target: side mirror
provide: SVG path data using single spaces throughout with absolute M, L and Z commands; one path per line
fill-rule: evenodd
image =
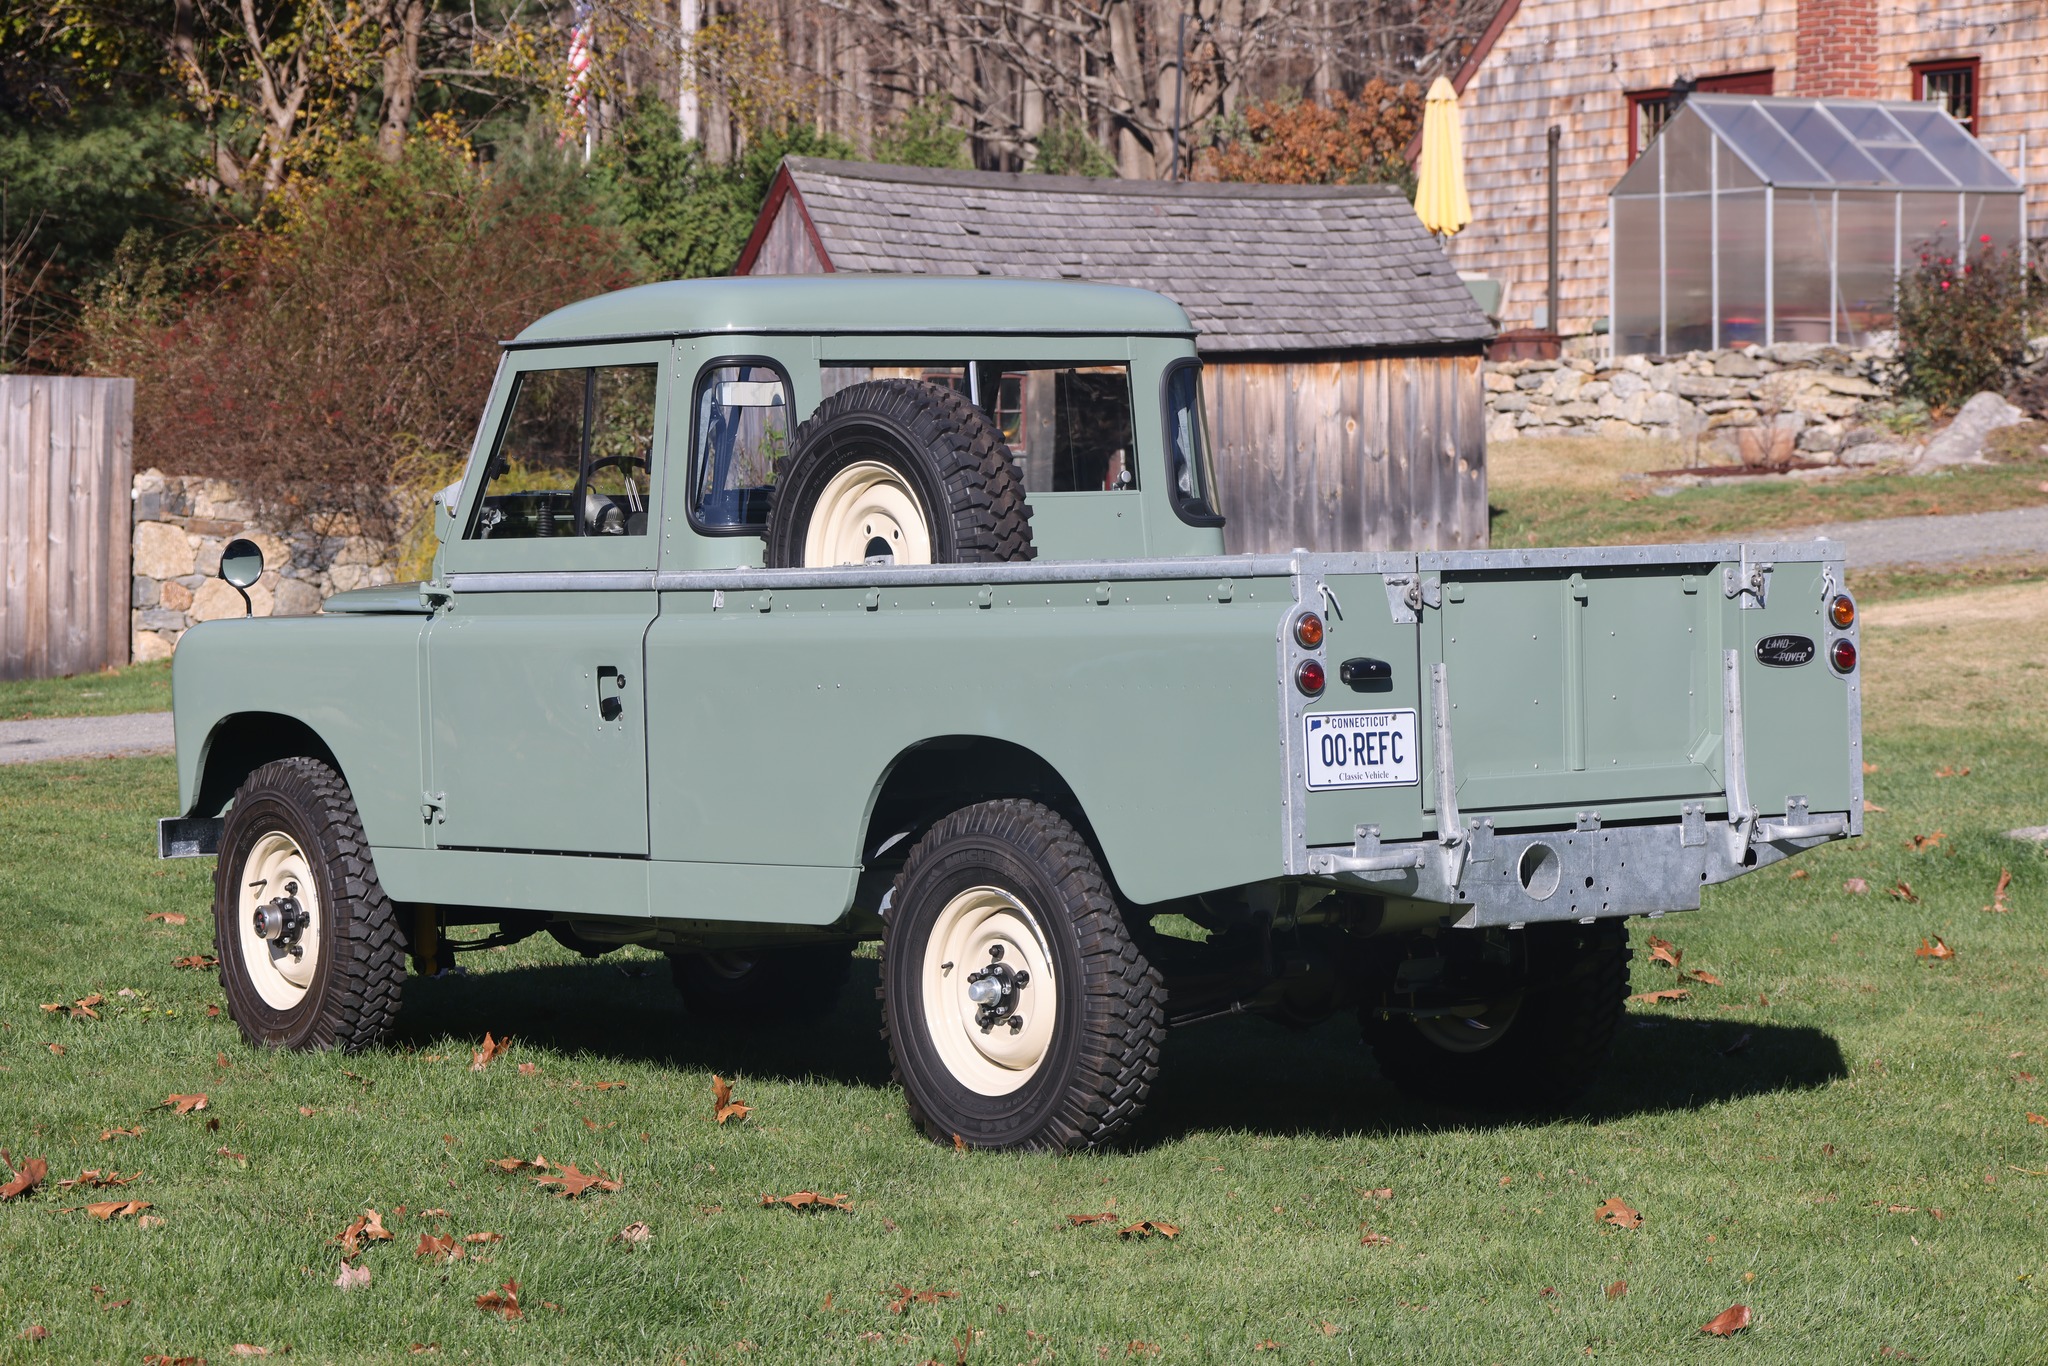
M 264 569 L 262 550 L 254 541 L 244 538 L 236 538 L 223 549 L 218 573 L 220 577 L 236 589 L 244 601 L 245 617 L 253 615 L 253 609 L 247 589 L 257 582 Z

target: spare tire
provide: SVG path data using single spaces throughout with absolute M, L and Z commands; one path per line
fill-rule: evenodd
M 858 383 L 828 397 L 792 436 L 791 451 L 777 471 L 765 532 L 768 567 L 821 567 L 865 563 L 923 564 L 1022 561 L 1035 557 L 1022 479 L 1000 430 L 980 408 L 953 389 L 922 381 L 893 379 Z

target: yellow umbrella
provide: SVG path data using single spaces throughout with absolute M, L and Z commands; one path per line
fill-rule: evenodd
M 1459 125 L 1456 92 L 1448 80 L 1438 76 L 1427 93 L 1415 207 L 1424 226 L 1434 234 L 1453 235 L 1469 224 L 1473 216 L 1464 181 L 1462 138 Z

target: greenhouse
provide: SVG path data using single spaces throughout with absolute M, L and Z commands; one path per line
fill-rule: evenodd
M 1610 192 L 1610 291 L 1614 354 L 1661 354 L 1778 342 L 1858 344 L 1893 325 L 1896 280 L 1927 256 L 1965 260 L 1993 251 L 2023 251 L 2026 226 L 2022 187 L 1958 122 L 1933 104 L 1693 94 Z

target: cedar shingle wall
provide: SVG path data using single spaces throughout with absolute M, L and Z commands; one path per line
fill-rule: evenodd
M 1561 322 L 1566 333 L 1582 332 L 1608 312 L 1606 193 L 1627 167 L 1627 91 L 1669 86 L 1675 79 L 1771 68 L 1778 94 L 1797 90 L 1797 0 L 1523 0 L 1461 98 L 1474 223 L 1453 242 L 1452 257 L 1460 272 L 1504 279 L 1511 288 L 1502 327 L 1532 327 L 1545 297 L 1545 128 L 1561 125 Z M 1911 62 L 1953 56 L 1981 57 L 1980 134 L 1992 153 L 2017 172 L 2021 135 L 2026 135 L 2030 231 L 2048 230 L 2048 7 L 2035 0 L 1877 0 L 1877 88 L 1862 93 L 1884 98 L 1911 98 Z

